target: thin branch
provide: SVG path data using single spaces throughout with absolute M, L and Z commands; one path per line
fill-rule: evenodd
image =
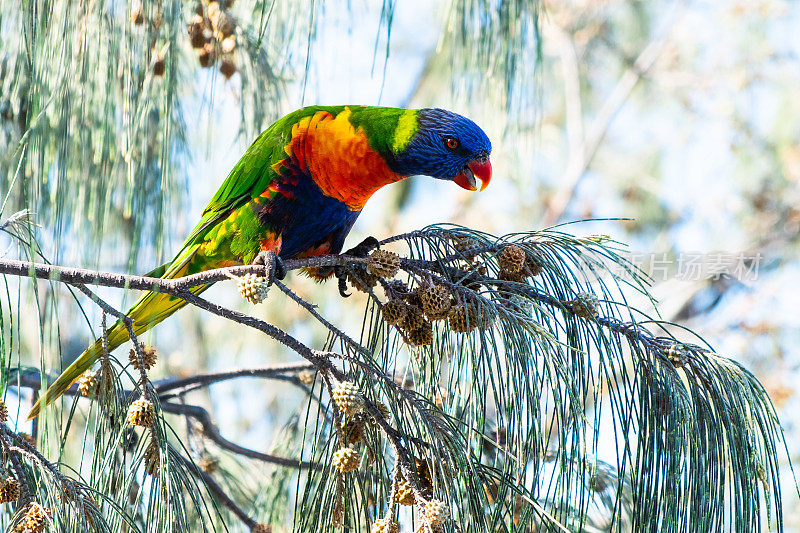
M 261 367 L 237 369 L 226 371 L 199 374 L 184 378 L 169 378 L 155 382 L 154 387 L 157 393 L 162 394 L 168 391 L 191 387 L 205 386 L 233 379 L 247 377 L 271 378 L 285 374 L 312 370 L 316 367 L 312 363 L 299 362 L 295 363 L 280 364 Z
M 178 454 L 174 456 L 192 473 L 202 479 L 209 491 L 213 493 L 216 498 L 232 512 L 250 529 L 256 528 L 257 522 L 253 519 L 231 499 L 220 485 L 216 481 L 213 477 L 199 468 L 193 462 Z
M 173 403 L 164 403 L 160 406 L 166 412 L 188 416 L 192 417 L 200 423 L 203 429 L 203 435 L 222 448 L 243 456 L 283 466 L 317 470 L 322 469 L 320 465 L 306 461 L 295 460 L 260 452 L 240 446 L 224 438 L 212 420 L 207 410 L 199 406 Z
M 180 290 L 225 280 L 251 273 L 262 274 L 266 271 L 264 265 L 245 265 L 214 269 L 179 278 L 169 279 L 105 272 L 8 259 L 0 259 L 0 273 L 5 274 L 46 279 L 63 282 L 72 285 L 90 285 L 164 292 L 172 294 Z M 299 259 L 287 260 L 283 262 L 287 271 L 300 269 L 365 263 L 366 259 L 340 255 L 322 255 Z
M 197 420 L 203 428 L 203 434 L 222 448 L 247 457 L 284 466 L 304 468 L 319 468 L 311 463 L 255 451 L 238 445 L 222 437 L 217 426 L 213 423 L 209 414 L 206 410 L 198 406 L 165 402 L 160 404 L 163 412 L 172 414 L 189 416 Z M 37 390 L 41 385 L 40 377 L 37 370 L 20 374 L 20 386 Z M 65 391 L 64 395 L 73 396 L 78 396 L 78 386 L 74 385 Z M 226 379 L 232 379 L 236 377 L 245 377 L 249 375 L 247 370 L 243 370 L 240 376 L 231 376 Z M 124 391 L 125 396 L 129 396 L 134 391 Z M 201 382 L 207 377 L 201 375 Z M 171 385 L 168 381 L 165 385 Z
M 259 330 L 293 350 L 319 369 L 330 369 L 339 380 L 345 378 L 343 374 L 331 364 L 330 357 L 340 358 L 353 363 L 374 374 L 407 399 L 407 392 L 396 386 L 393 380 L 365 361 L 343 354 L 313 350 L 294 337 L 277 327 L 262 320 L 211 302 L 181 287 L 191 287 L 206 283 L 210 280 L 228 280 L 233 273 L 262 272 L 263 266 L 232 267 L 210 270 L 203 273 L 182 278 L 168 279 L 154 278 L 69 268 L 22 261 L 0 259 L 0 273 L 24 276 L 32 275 L 41 279 L 58 279 L 62 282 L 78 286 L 84 281 L 104 286 L 140 288 L 145 291 L 153 289 L 173 295 L 214 314 Z M 430 261 L 417 259 L 401 258 L 402 269 L 413 271 L 423 269 L 444 274 L 452 279 L 465 280 L 485 285 L 507 286 L 508 282 L 481 275 L 474 271 L 448 266 L 442 261 Z M 636 341 L 651 345 L 652 335 L 646 333 L 641 326 L 612 319 L 597 319 L 597 323 Z M 529 298 L 570 313 L 569 302 L 545 294 L 532 287 L 517 283 L 515 289 Z M 287 269 L 304 268 L 312 264 L 308 261 L 316 258 L 318 265 L 344 265 L 364 260 L 347 256 L 333 256 L 328 255 L 299 260 L 287 261 Z M 364 347 L 358 344 L 361 355 L 368 353 Z M 89 291 L 99 304 L 102 300 Z M 413 237 L 418 232 L 406 234 Z

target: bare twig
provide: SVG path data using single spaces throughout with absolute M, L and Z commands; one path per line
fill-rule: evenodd
M 261 367 L 237 369 L 233 370 L 199 374 L 184 378 L 170 378 L 155 382 L 154 387 L 157 393 L 161 395 L 166 392 L 190 387 L 205 386 L 233 379 L 247 377 L 270 378 L 289 373 L 293 373 L 311 370 L 316 367 L 310 363 L 298 362 L 294 363 L 280 364 Z
M 222 437 L 217 427 L 213 423 L 209 414 L 206 410 L 198 406 L 163 402 L 160 409 L 166 413 L 189 416 L 197 420 L 203 428 L 205 436 L 226 450 L 251 458 L 284 466 L 303 468 L 318 468 L 313 464 L 279 456 L 255 451 L 238 445 Z M 41 379 L 37 370 L 20 374 L 20 386 L 27 388 L 38 389 L 41 385 Z M 65 391 L 65 395 L 74 396 L 78 394 L 78 385 L 74 385 Z M 243 377 L 248 375 L 247 370 L 243 370 L 240 376 L 230 376 L 226 379 L 233 379 L 233 377 Z M 124 391 L 126 396 L 131 395 L 135 391 Z M 202 381 L 206 376 L 198 376 Z M 167 385 L 172 384 L 167 381 Z
M 279 465 L 304 469 L 312 469 L 317 470 L 322 469 L 320 465 L 306 461 L 299 461 L 252 450 L 238 445 L 226 439 L 221 435 L 218 427 L 213 422 L 207 410 L 199 406 L 173 403 L 164 403 L 160 406 L 166 412 L 190 416 L 199 422 L 203 429 L 203 435 L 222 448 L 243 456 Z
M 249 529 L 253 529 L 258 523 L 252 518 L 232 500 L 212 476 L 202 470 L 189 460 L 180 455 L 174 456 L 194 475 L 201 478 L 210 492 L 224 505 L 240 519 Z

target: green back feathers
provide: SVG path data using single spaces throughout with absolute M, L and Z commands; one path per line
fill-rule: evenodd
M 352 105 L 346 106 L 309 106 L 293 112 L 285 116 L 270 127 L 267 131 L 273 131 L 273 135 L 279 132 L 286 136 L 286 143 L 290 137 L 292 126 L 305 117 L 311 116 L 320 111 L 325 111 L 337 117 L 346 107 L 351 111 L 350 122 L 357 129 L 362 127 L 372 148 L 382 154 L 396 154 L 404 150 L 406 146 L 418 129 L 418 110 L 408 110 L 400 108 Z
M 360 106 L 350 106 L 352 113 L 350 120 L 354 126 L 363 128 L 372 148 L 382 154 L 396 154 L 404 150 L 418 128 L 417 116 L 419 111 L 396 108 Z

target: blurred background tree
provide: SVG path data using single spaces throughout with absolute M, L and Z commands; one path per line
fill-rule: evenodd
M 796 307 L 800 218 L 800 106 L 795 95 L 800 79 L 797 4 L 775 0 L 707 2 L 580 1 L 466 0 L 351 2 L 237 0 L 219 3 L 167 2 L 3 2 L 0 6 L 0 190 L 4 197 L 2 218 L 27 208 L 38 225 L 33 235 L 7 240 L 7 255 L 123 272 L 145 272 L 171 255 L 210 196 L 255 135 L 282 114 L 301 105 L 346 103 L 447 107 L 472 117 L 491 134 L 496 178 L 484 194 L 471 195 L 431 180 L 412 180 L 380 192 L 365 209 L 351 238 L 353 244 L 368 235 L 388 236 L 445 220 L 498 235 L 582 219 L 626 218 L 586 222 L 566 230 L 578 234 L 608 234 L 631 245 L 629 258 L 652 276 L 661 316 L 700 331 L 706 340 L 753 371 L 772 397 L 787 435 L 789 457 L 780 465 L 783 494 L 795 493 L 790 467 L 800 456 L 796 415 L 800 322 Z M 11 367 L 56 368 L 79 353 L 98 331 L 99 311 L 94 305 L 81 309 L 64 289 L 8 281 L 2 298 L 4 391 L 13 377 Z M 230 324 L 188 309 L 147 337 L 163 356 L 153 376 L 178 376 L 295 359 L 254 332 L 231 333 Z M 242 387 L 234 380 L 192 393 L 192 402 L 210 409 L 223 436 L 250 448 L 288 455 L 297 449 L 284 438 L 302 439 L 283 425 L 307 405 L 293 384 Z M 190 456 L 225 474 L 227 490 L 240 499 L 255 498 L 252 512 L 277 526 L 286 523 L 302 488 L 286 468 L 246 463 L 187 439 Z M 81 430 L 100 422 L 63 415 L 30 427 L 23 420 L 30 398 L 5 395 L 17 429 L 37 435 L 41 449 L 84 472 Z M 295 278 L 291 288 L 347 331 L 359 333 L 363 317 L 351 309 L 365 301 L 340 301 L 333 287 Z M 327 330 L 311 326 L 303 309 L 264 305 L 256 313 L 310 345 L 324 345 Z M 717 276 L 713 271 L 743 253 L 751 276 Z M 800 529 L 800 510 L 796 498 L 787 498 L 783 508 L 787 529 Z M 215 287 L 208 298 L 243 306 L 229 288 Z M 118 309 L 131 301 L 117 291 L 97 290 Z M 680 265 L 696 257 L 705 267 L 687 276 Z M 632 304 L 647 310 L 651 300 L 626 293 Z

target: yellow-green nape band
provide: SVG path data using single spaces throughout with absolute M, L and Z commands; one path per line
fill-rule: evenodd
M 417 118 L 418 110 L 406 110 L 399 117 L 393 141 L 392 148 L 393 153 L 398 153 L 404 150 L 416 132 L 418 127 Z

